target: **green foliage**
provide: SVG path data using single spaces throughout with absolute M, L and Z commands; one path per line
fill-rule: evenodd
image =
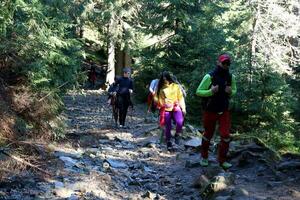
M 144 2 L 143 11 L 140 15 L 143 33 L 160 36 L 157 42 L 140 52 L 141 60 L 138 64 L 140 68 L 136 78 L 142 86 L 137 88 L 138 93 L 144 95 L 147 85 L 152 78 L 148 75 L 155 75 L 150 71 L 169 70 L 173 72 L 187 89 L 188 94 L 187 101 L 188 121 L 199 123 L 201 110 L 200 105 L 200 98 L 194 95 L 202 77 L 214 67 L 217 56 L 223 52 L 228 52 L 233 58 L 231 69 L 237 78 L 238 88 L 238 94 L 232 100 L 233 126 L 236 130 L 260 133 L 265 142 L 277 149 L 294 151 L 299 150 L 299 145 L 293 141 L 297 137 L 297 120 L 293 117 L 297 107 L 297 86 L 294 76 L 286 74 L 286 69 L 292 66 L 297 66 L 295 57 L 287 52 L 286 46 L 293 46 L 295 51 L 299 53 L 299 45 L 295 46 L 296 42 L 292 43 L 282 40 L 284 36 L 294 38 L 294 30 L 299 30 L 299 26 L 289 26 L 295 23 L 292 5 L 297 5 L 290 1 L 285 5 L 277 3 L 273 4 L 269 0 L 251 2 L 243 0 L 226 2 L 203 1 L 158 1 Z M 278 11 L 289 18 L 278 19 Z M 292 36 L 281 31 L 285 29 L 291 30 Z M 273 12 L 263 12 L 264 8 Z M 293 83 L 294 88 L 286 81 Z
M 300 53 L 299 40 L 299 32 L 300 28 L 297 16 L 299 9 L 295 0 L 287 0 L 285 4 L 275 1 L 248 1 L 244 0 L 228 1 L 190 0 L 192 1 L 168 0 L 139 1 L 103 0 L 81 0 L 77 1 L 65 0 L 23 0 L 9 1 L 5 0 L 0 2 L 0 59 L 5 61 L 6 70 L 15 75 L 25 77 L 23 84 L 28 84 L 35 93 L 33 102 L 37 102 L 47 94 L 47 114 L 40 118 L 47 122 L 53 122 L 53 128 L 60 132 L 59 137 L 63 136 L 63 125 L 55 122 L 54 118 L 62 111 L 60 95 L 67 89 L 79 85 L 84 76 L 80 71 L 81 61 L 86 58 L 95 62 L 103 63 L 106 59 L 108 43 L 113 42 L 118 50 L 124 50 L 135 58 L 135 90 L 138 100 L 145 101 L 150 81 L 158 77 L 161 71 L 168 70 L 174 73 L 187 90 L 187 101 L 188 120 L 199 125 L 201 116 L 200 98 L 195 96 L 195 91 L 204 75 L 214 68 L 217 56 L 223 52 L 228 52 L 233 58 L 231 69 L 237 78 L 238 94 L 232 99 L 233 123 L 234 130 L 257 135 L 274 148 L 291 151 L 299 151 L 299 143 L 295 142 L 300 136 L 297 132 L 299 128 L 299 57 Z M 89 39 L 82 38 L 82 29 Z M 86 43 L 89 49 L 83 49 Z
M 80 17 L 80 12 L 74 12 L 75 10 L 79 11 L 81 6 L 80 3 L 67 0 L 40 1 L 34 0 L 19 0 L 15 1 L 7 1 L 1 2 L 0 34 L 0 38 L 2 42 L 0 46 L 0 56 L 12 61 L 8 69 L 12 75 L 24 77 L 26 81 L 22 83 L 30 86 L 35 95 L 31 97 L 39 105 L 39 100 L 48 105 L 40 107 L 41 111 L 34 110 L 43 114 L 43 116 L 35 116 L 40 119 L 31 118 L 29 123 L 39 127 L 43 122 L 47 123 L 54 119 L 61 112 L 61 98 L 60 94 L 68 88 L 78 84 L 82 79 L 80 72 L 81 68 L 81 62 L 84 54 L 82 42 L 77 38 L 74 29 L 76 26 L 76 19 Z M 11 78 L 3 76 L 4 80 Z M 34 120 L 41 120 L 41 124 Z

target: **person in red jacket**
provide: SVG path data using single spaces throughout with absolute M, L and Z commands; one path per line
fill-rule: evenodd
M 231 125 L 229 109 L 229 98 L 237 93 L 235 77 L 230 73 L 229 69 L 231 62 L 231 57 L 227 54 L 223 54 L 218 57 L 217 65 L 215 69 L 211 72 L 205 75 L 197 89 L 196 95 L 203 97 L 203 107 L 204 111 L 203 118 L 203 122 L 205 131 L 202 140 L 201 153 L 202 159 L 200 163 L 204 167 L 209 165 L 208 160 L 208 151 L 211 139 L 214 133 L 216 124 L 218 122 L 221 139 L 220 143 L 218 147 L 218 160 L 221 166 L 225 169 L 232 167 L 232 166 L 227 160 L 226 156 L 229 149 L 230 135 L 230 127 Z

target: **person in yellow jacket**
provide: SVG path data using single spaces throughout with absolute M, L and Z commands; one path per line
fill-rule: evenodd
M 172 149 L 171 135 L 172 123 L 172 118 L 176 124 L 175 143 L 179 143 L 179 136 L 182 131 L 184 120 L 184 116 L 186 113 L 186 107 L 183 93 L 178 83 L 176 83 L 174 79 L 168 71 L 164 71 L 161 76 L 157 88 L 157 92 L 155 96 L 155 100 L 160 111 L 160 125 L 165 127 L 165 142 L 166 140 L 168 150 Z

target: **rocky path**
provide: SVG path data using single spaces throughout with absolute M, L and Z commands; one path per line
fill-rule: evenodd
M 300 176 L 299 168 L 300 158 L 286 156 L 283 160 L 277 161 L 273 152 L 262 146 L 252 141 L 233 141 L 230 154 L 234 167 L 226 172 L 219 167 L 213 154 L 210 158 L 211 166 L 207 168 L 200 168 L 199 163 L 199 141 L 191 136 L 196 132 L 191 128 L 185 128 L 184 134 L 185 138 L 174 152 L 168 152 L 164 144 L 160 144 L 160 131 L 156 122 L 147 122 L 144 105 L 137 105 L 133 111 L 129 111 L 128 121 L 129 129 L 114 129 L 110 107 L 106 105 L 106 95 L 98 91 L 85 91 L 84 94 L 72 93 L 65 97 L 66 109 L 64 114 L 68 125 L 68 135 L 66 139 L 58 143 L 49 144 L 46 148 L 50 150 L 48 160 L 49 164 L 44 168 L 53 175 L 44 179 L 34 174 L 24 174 L 22 179 L 13 178 L 6 183 L 0 183 L 0 199 L 67 199 L 71 200 L 82 199 L 116 200 L 123 199 L 133 200 L 144 199 L 193 200 L 191 199 L 245 200 L 300 199 Z

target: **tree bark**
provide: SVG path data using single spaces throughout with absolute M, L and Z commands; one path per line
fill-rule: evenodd
M 114 82 L 115 72 L 115 43 L 113 35 L 113 33 L 115 25 L 114 15 L 112 15 L 108 29 L 108 65 L 106 79 L 106 83 L 111 84 Z

